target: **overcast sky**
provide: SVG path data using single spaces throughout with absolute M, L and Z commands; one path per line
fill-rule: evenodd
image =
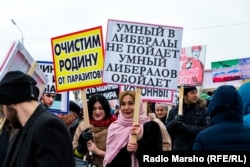
M 52 61 L 51 44 L 51 38 L 62 35 L 98 26 L 103 26 L 104 36 L 106 33 L 107 19 L 121 20 L 172 26 L 183 27 L 182 47 L 188 47 L 194 45 L 207 45 L 205 69 L 211 69 L 211 62 L 216 61 L 250 57 L 250 0 L 182 0 L 43 0 L 39 1 L 31 0 L 8 0 L 0 2 L 0 56 L 5 56 L 6 48 L 8 48 L 13 40 L 21 40 L 22 35 L 24 39 L 24 45 L 33 58 L 38 61 Z M 15 26 L 11 21 L 12 18 L 18 26 Z

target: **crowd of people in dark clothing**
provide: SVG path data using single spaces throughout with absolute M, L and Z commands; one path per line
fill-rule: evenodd
M 166 151 L 250 151 L 250 83 L 244 83 L 238 89 L 231 85 L 223 85 L 218 87 L 209 100 L 205 99 L 199 98 L 197 88 L 193 86 L 184 87 L 182 105 L 178 105 L 171 106 L 165 103 L 152 103 L 148 102 L 146 110 L 143 106 L 143 102 L 140 102 L 139 111 L 135 111 L 136 91 L 124 91 L 119 93 L 119 104 L 117 104 L 115 112 L 111 112 L 111 108 L 109 102 L 103 95 L 97 94 L 90 97 L 87 104 L 89 118 L 88 122 L 81 117 L 82 108 L 78 104 L 73 101 L 69 101 L 69 113 L 65 115 L 57 115 L 48 111 L 49 106 L 55 97 L 53 94 L 49 95 L 45 94 L 39 99 L 39 90 L 36 82 L 31 76 L 19 71 L 11 71 L 6 74 L 0 82 L 0 167 L 26 167 L 43 166 L 78 167 L 83 166 L 83 162 L 87 162 L 97 167 L 134 167 L 143 166 L 143 155 L 150 153 L 159 153 Z M 133 117 L 134 112 L 138 112 L 138 123 L 134 123 Z

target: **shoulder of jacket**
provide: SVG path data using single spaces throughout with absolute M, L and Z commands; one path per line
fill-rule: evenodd
M 206 108 L 207 106 L 207 101 L 205 99 L 199 98 L 198 97 L 197 103 L 200 108 Z

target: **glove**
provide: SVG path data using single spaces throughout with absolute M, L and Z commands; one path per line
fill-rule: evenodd
M 183 121 L 182 123 L 178 123 L 176 124 L 176 128 L 181 132 L 185 132 L 187 128 L 187 126 Z
M 183 121 L 183 116 L 181 115 L 176 115 L 174 119 L 174 122 L 176 126 L 176 129 L 181 132 L 184 132 L 186 130 L 187 126 Z
M 78 143 L 79 144 L 77 148 L 77 151 L 82 154 L 87 151 L 87 143 L 88 141 L 93 139 L 92 133 L 90 132 L 90 128 L 85 129 L 87 130 L 82 131 L 81 135 L 79 136 Z
M 174 118 L 174 123 L 177 124 L 183 123 L 183 116 L 181 115 L 176 115 Z

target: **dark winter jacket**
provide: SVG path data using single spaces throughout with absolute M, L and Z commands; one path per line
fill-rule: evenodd
M 7 151 L 9 141 L 9 137 L 10 135 L 6 127 L 3 127 L 3 129 L 1 129 L 0 136 L 0 167 L 4 166 L 3 165 L 4 158 Z
M 6 153 L 7 153 L 8 146 L 10 141 L 13 137 L 18 131 L 18 129 L 14 129 L 11 125 L 9 120 L 3 118 L 5 117 L 0 113 L 0 126 L 1 124 L 0 129 L 0 167 L 3 167 L 3 165 Z
M 136 153 L 135 154 L 138 160 L 139 164 L 139 166 L 143 166 L 143 155 L 144 155 L 148 153 L 152 153 L 159 154 L 162 150 L 162 139 L 161 130 L 159 126 L 156 122 L 152 121 L 148 121 L 150 122 L 145 123 L 143 128 L 144 130 L 142 139 L 138 141 L 138 149 Z M 109 167 L 130 167 L 131 165 L 130 154 L 127 150 L 127 144 L 125 147 L 121 149 L 112 161 L 106 166 Z
M 214 95 L 212 100 L 209 106 L 208 111 L 210 115 L 210 122 L 209 127 L 199 133 L 196 138 L 194 143 L 193 150 L 204 151 L 244 151 L 242 150 L 250 151 L 250 128 L 243 125 L 243 121 L 242 102 L 240 97 L 237 91 L 234 86 L 228 85 L 224 85 L 219 87 Z
M 205 129 L 208 125 L 208 115 L 206 105 L 206 101 L 203 99 L 198 99 L 197 103 L 189 105 L 183 103 L 183 118 L 184 122 L 186 125 L 185 129 L 181 129 L 181 130 L 177 128 L 175 123 L 174 122 L 174 117 L 179 114 L 178 113 L 178 104 L 177 106 L 172 108 L 169 113 L 166 124 L 167 130 L 169 133 L 171 137 L 172 141 L 172 150 L 175 151 L 188 151 L 192 150 L 193 144 L 196 136 L 201 130 Z
M 68 130 L 64 123 L 54 114 L 48 112 L 46 108 L 40 104 L 28 120 L 23 128 L 19 129 L 19 130 L 11 140 L 9 144 L 8 150 L 5 158 L 4 167 L 33 167 L 37 166 L 50 167 L 74 167 L 75 163 L 73 153 L 71 138 Z

